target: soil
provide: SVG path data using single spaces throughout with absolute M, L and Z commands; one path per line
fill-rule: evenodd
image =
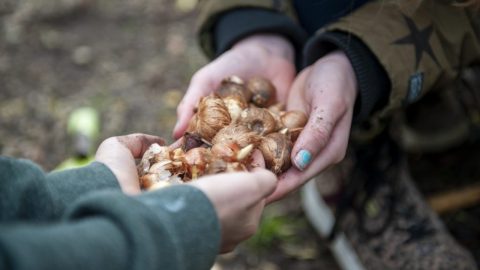
M 160 135 L 172 143 L 171 132 L 176 120 L 176 106 L 185 92 L 192 74 L 208 62 L 195 42 L 195 21 L 198 15 L 194 7 L 195 0 L 172 1 L 158 0 L 0 0 L 0 154 L 31 159 L 48 171 L 53 169 L 72 154 L 72 145 L 66 129 L 69 114 L 78 107 L 89 106 L 94 108 L 101 114 L 101 127 L 99 141 L 111 136 L 139 132 Z M 252 241 L 242 245 L 233 252 L 219 257 L 213 269 L 339 269 L 329 251 L 307 222 L 300 207 L 298 194 L 293 193 L 290 197 L 269 207 L 266 212 L 277 224 L 270 240 Z M 476 208 L 467 214 L 459 212 L 445 217 L 453 229 L 456 225 L 455 215 L 461 214 L 478 239 L 479 217 L 480 211 Z M 478 253 L 479 247 L 469 234 L 461 233 L 457 230 L 456 235 L 470 244 Z

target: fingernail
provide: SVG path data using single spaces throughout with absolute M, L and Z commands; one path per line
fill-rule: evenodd
M 175 131 L 176 131 L 179 125 L 179 121 L 177 121 L 173 129 Z
M 311 153 L 307 150 L 302 149 L 302 150 L 299 151 L 295 157 L 295 162 L 297 166 L 300 170 L 303 170 L 310 164 L 311 160 Z

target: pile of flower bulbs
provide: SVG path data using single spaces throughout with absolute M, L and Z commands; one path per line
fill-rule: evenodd
M 246 171 L 253 167 L 251 155 L 254 149 L 258 149 L 262 152 L 267 169 L 278 175 L 291 167 L 290 157 L 293 144 L 307 121 L 307 117 L 303 111 L 285 111 L 283 104 L 275 102 L 276 89 L 269 80 L 259 77 L 253 77 L 246 82 L 237 76 L 232 76 L 224 79 L 218 89 L 208 96 L 201 98 L 185 134 L 181 140 L 181 144 L 176 147 L 154 144 L 147 150 L 138 166 L 141 187 L 148 190 L 163 187 L 171 184 L 188 182 L 202 176 L 220 173 Z

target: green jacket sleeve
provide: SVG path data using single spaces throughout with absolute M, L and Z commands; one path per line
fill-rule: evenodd
M 120 190 L 120 187 L 113 173 L 102 163 L 96 162 L 84 167 L 76 169 L 54 172 L 49 174 L 45 174 L 42 169 L 35 164 L 27 160 L 16 159 L 5 157 L 0 157 L 0 220 L 49 220 L 60 216 L 64 212 L 65 208 L 79 197 L 84 195 L 89 192 L 107 189 L 111 189 Z
M 0 184 L 1 198 L 18 198 L 17 201 L 28 199 L 31 206 L 44 205 L 30 210 L 17 206 L 17 214 L 9 217 L 3 216 L 0 225 L 0 269 L 181 269 L 209 269 L 213 263 L 219 248 L 220 228 L 215 211 L 209 200 L 200 190 L 188 185 L 176 186 L 130 198 L 117 190 L 105 190 L 97 192 L 88 192 L 72 201 L 59 219 L 51 219 L 47 222 L 26 219 L 21 215 L 22 211 L 48 211 L 52 204 L 52 200 L 45 202 L 51 191 L 43 185 L 31 184 L 44 181 L 43 174 L 39 168 L 26 161 L 16 161 L 2 158 L 0 162 L 2 175 Z M 23 173 L 11 174 L 15 170 L 5 171 L 9 167 L 21 166 Z M 31 182 L 18 180 L 20 176 L 24 178 L 37 179 Z M 17 181 L 21 187 L 27 183 L 28 188 L 15 188 Z M 7 177 L 15 180 L 5 181 Z
M 474 11 L 454 6 L 452 2 L 446 1 L 427 0 L 416 3 L 392 1 L 373 1 L 364 5 L 356 11 L 325 28 L 318 31 L 317 36 L 333 31 L 346 33 L 360 39 L 376 57 L 386 72 L 391 84 L 391 91 L 387 105 L 372 116 L 371 121 L 375 126 L 381 125 L 382 121 L 403 106 L 413 103 L 429 91 L 437 89 L 457 78 L 460 71 L 464 68 L 480 62 L 480 14 Z

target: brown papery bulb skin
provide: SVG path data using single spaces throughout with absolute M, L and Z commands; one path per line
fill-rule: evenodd
M 280 102 L 278 103 L 276 103 L 268 107 L 268 110 L 273 113 L 278 114 L 279 114 L 285 110 L 285 104 Z
M 295 128 L 291 129 L 288 129 L 288 132 L 291 138 L 291 140 L 294 144 L 295 143 L 300 134 L 303 130 L 303 128 Z
M 275 131 L 279 130 L 284 128 L 284 126 L 281 119 L 280 114 L 282 112 L 271 111 L 269 107 L 268 111 L 271 115 L 275 121 Z
M 306 124 L 308 119 L 306 114 L 302 111 L 296 110 L 291 110 L 293 111 L 288 111 L 283 113 L 282 112 L 280 117 L 283 125 L 283 127 L 290 129 L 299 128 L 303 128 Z
M 207 168 L 206 174 L 208 175 L 222 173 L 226 171 L 227 167 L 227 162 L 220 158 L 218 158 L 214 155 L 212 160 Z
M 232 122 L 234 122 L 239 118 L 242 111 L 248 107 L 248 104 L 244 97 L 244 96 L 237 94 L 233 94 L 223 98 L 224 103 L 227 108 L 231 118 Z
M 256 145 L 260 142 L 260 137 L 257 133 L 250 130 L 246 125 L 238 123 L 232 123 L 219 131 L 212 140 L 212 144 L 225 143 L 233 143 L 237 144 L 241 148 L 243 148 L 250 144 Z
M 233 95 L 241 95 L 244 99 L 245 101 L 249 101 L 251 97 L 251 93 L 247 88 L 245 83 L 240 77 L 236 76 L 230 76 L 223 79 L 217 91 L 220 97 L 224 98 Z
M 227 108 L 222 99 L 218 95 L 214 94 L 210 94 L 210 95 L 201 99 L 199 104 L 197 113 L 196 117 L 192 118 L 193 123 L 191 122 L 188 127 L 187 132 L 196 133 L 201 136 L 201 138 L 211 141 L 212 139 L 219 130 L 231 123 L 231 118 Z
M 186 132 L 184 136 L 183 151 L 186 152 L 194 148 L 200 147 L 204 144 L 202 140 L 201 139 L 200 135 L 193 133 Z
M 262 140 L 258 148 L 262 152 L 267 168 L 277 175 L 287 170 L 291 165 L 290 157 L 293 145 L 289 136 L 276 132 L 277 133 L 272 133 L 262 138 Z
M 193 115 L 188 124 L 186 132 L 188 133 L 195 134 L 196 132 L 198 119 L 198 115 L 197 114 L 198 110 L 197 108 L 197 112 Z M 199 134 L 198 136 L 200 136 Z
M 247 89 L 253 94 L 251 99 L 252 103 L 259 107 L 267 107 L 275 103 L 276 97 L 276 90 L 272 83 L 268 80 L 262 77 L 255 76 L 250 79 L 247 84 Z
M 238 161 L 236 159 L 238 151 L 241 149 L 236 143 L 223 142 L 219 142 L 221 143 L 214 144 L 211 149 L 212 155 L 216 158 L 218 158 L 228 162 Z
M 137 170 L 140 177 L 147 173 L 152 163 L 156 162 L 156 160 L 160 160 L 164 157 L 165 159 L 169 159 L 170 156 L 168 147 L 162 146 L 156 143 L 153 144 L 149 146 L 149 147 L 144 153 L 141 160 L 137 166 Z M 161 154 L 160 156 L 158 155 Z
M 205 174 L 206 168 L 212 159 L 212 154 L 210 150 L 210 149 L 209 149 L 201 147 L 197 148 L 194 148 L 185 153 L 185 162 L 187 165 L 187 169 L 191 176 L 194 173 L 192 169 L 195 165 L 197 172 L 196 170 L 197 175 L 191 178 L 196 178 L 201 176 Z
M 253 107 L 249 107 L 242 112 L 239 121 L 241 124 L 245 125 L 250 129 L 260 135 L 265 135 L 275 131 L 277 125 L 275 120 L 271 113 L 267 109 L 263 108 Z
M 240 172 L 246 171 L 248 170 L 246 166 L 243 163 L 239 162 L 229 162 L 228 164 L 227 162 L 227 167 L 225 171 L 225 172 L 229 173 Z
M 144 174 L 146 175 L 141 176 L 139 180 L 140 182 L 140 187 L 143 189 L 148 189 L 156 183 L 157 183 L 157 176 L 154 174 Z
M 238 172 L 247 171 L 247 167 L 242 163 L 238 162 L 227 162 L 222 159 L 214 159 L 209 165 L 208 169 L 207 170 L 207 174 L 213 174 L 224 173 Z

